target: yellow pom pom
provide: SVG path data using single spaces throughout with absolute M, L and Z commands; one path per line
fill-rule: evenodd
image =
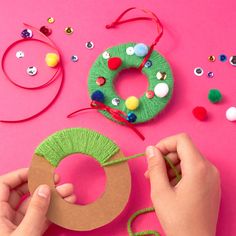
M 45 59 L 46 64 L 50 67 L 56 67 L 58 65 L 59 61 L 59 56 L 55 53 L 47 53 Z
M 134 96 L 131 96 L 127 98 L 125 102 L 125 104 L 127 108 L 127 109 L 132 110 L 134 110 L 138 108 L 139 104 L 139 100 L 138 98 Z

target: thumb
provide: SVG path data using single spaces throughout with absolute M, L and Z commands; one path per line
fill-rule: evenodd
M 169 182 L 165 161 L 163 156 L 161 152 L 154 146 L 150 146 L 146 148 L 146 153 L 148 164 L 148 174 L 150 179 L 151 189 L 151 195 L 152 201 L 164 195 L 168 194 L 173 191 Z
M 30 202 L 25 216 L 18 228 L 22 233 L 25 233 L 22 235 L 32 235 L 36 236 L 40 235 L 41 236 L 44 232 L 45 228 L 46 216 L 48 209 L 50 201 L 50 196 L 51 194 L 50 189 L 48 185 L 40 185 L 34 192 Z

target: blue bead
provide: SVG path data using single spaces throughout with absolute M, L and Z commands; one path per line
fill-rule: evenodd
M 220 56 L 219 54 L 219 60 L 223 62 L 225 62 L 227 60 L 227 56 L 225 54 L 221 54 Z
M 131 113 L 128 113 L 127 118 L 128 121 L 132 123 L 136 121 L 137 117 L 133 112 L 129 112 Z
M 103 103 L 105 99 L 104 94 L 99 90 L 97 90 L 93 92 L 91 96 L 91 99 L 96 101 L 101 102 Z
M 146 45 L 142 43 L 139 43 L 134 46 L 134 51 L 135 55 L 139 57 L 143 57 L 147 55 L 148 51 L 148 49 L 147 45 Z
M 145 64 L 146 69 L 147 68 L 150 68 L 152 65 L 152 61 L 151 60 L 147 60 Z

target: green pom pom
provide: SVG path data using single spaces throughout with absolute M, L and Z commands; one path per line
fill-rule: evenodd
M 212 103 L 216 103 L 221 101 L 222 97 L 222 95 L 219 90 L 215 89 L 211 89 L 208 94 L 208 98 Z

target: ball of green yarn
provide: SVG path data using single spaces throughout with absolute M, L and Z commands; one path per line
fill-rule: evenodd
M 216 103 L 221 101 L 222 97 L 222 96 L 221 92 L 217 89 L 211 89 L 208 94 L 208 98 L 212 103 Z

